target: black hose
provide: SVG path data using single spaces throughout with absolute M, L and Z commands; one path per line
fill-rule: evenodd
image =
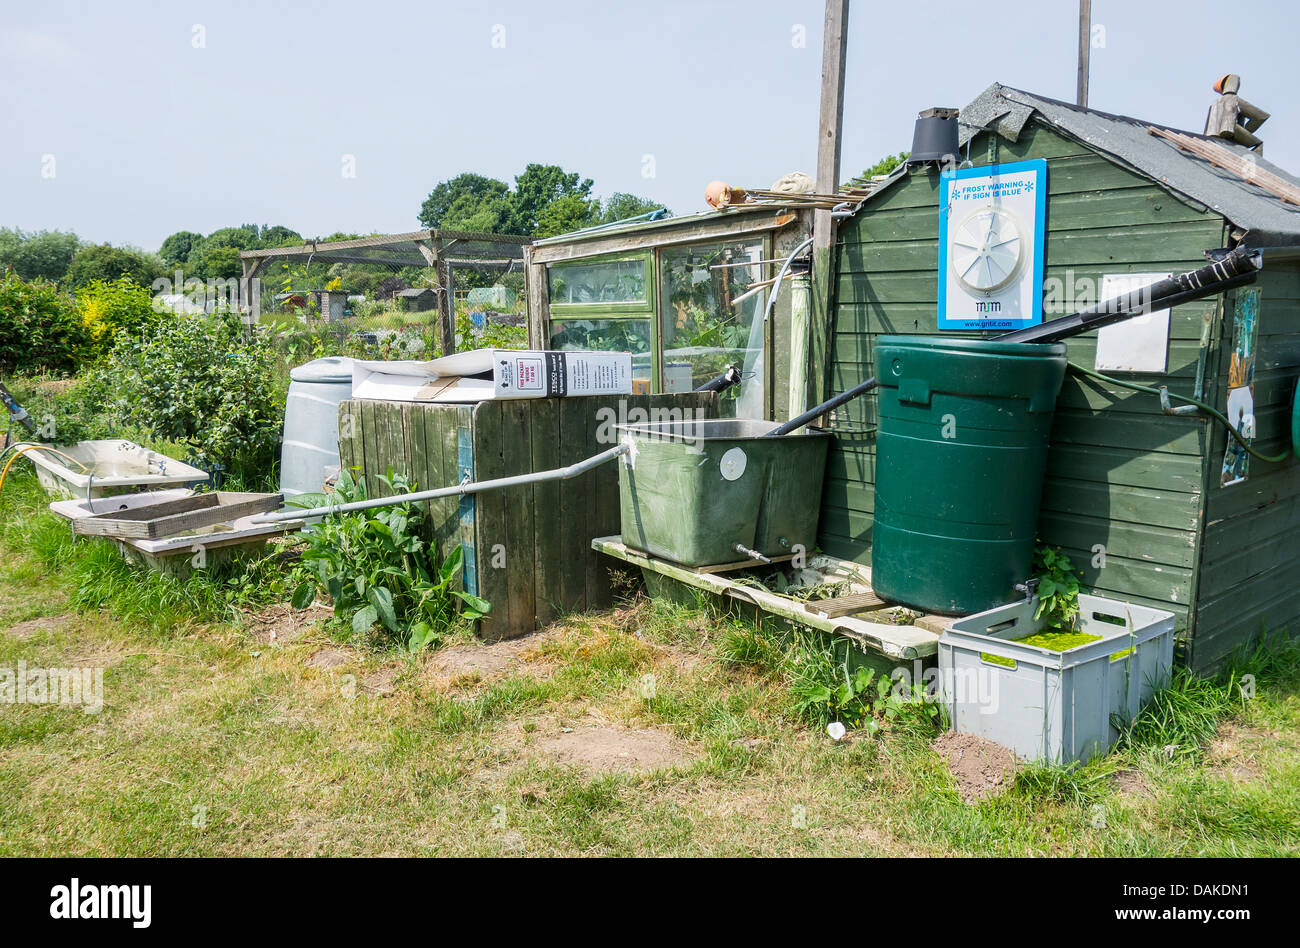
M 764 437 L 771 437 L 784 435 L 808 424 L 820 416 L 847 402 L 856 398 L 877 387 L 878 383 L 876 377 L 872 377 L 852 388 L 842 393 L 789 420 L 771 431 Z
M 738 383 L 741 379 L 741 373 L 738 367 L 730 364 L 723 372 L 694 390 L 696 392 L 720 392 Z

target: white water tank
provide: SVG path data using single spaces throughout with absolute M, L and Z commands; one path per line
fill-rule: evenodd
M 351 396 L 352 358 L 328 356 L 291 369 L 286 409 L 280 470 L 280 491 L 287 500 L 298 494 L 322 492 L 325 479 L 337 476 L 340 461 L 338 450 L 338 404 Z

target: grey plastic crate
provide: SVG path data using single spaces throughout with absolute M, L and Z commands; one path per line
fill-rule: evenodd
M 940 687 L 954 730 L 991 739 L 1027 759 L 1066 764 L 1106 753 L 1119 737 L 1113 719 L 1131 722 L 1150 696 L 1166 682 L 1173 663 L 1173 613 L 1089 595 L 1080 595 L 1080 630 L 1103 638 L 1059 653 L 1013 641 L 1041 630 L 1044 622 L 1034 619 L 1037 599 L 992 609 L 954 622 L 939 640 Z M 989 656 L 1012 661 L 1012 667 L 989 660 Z

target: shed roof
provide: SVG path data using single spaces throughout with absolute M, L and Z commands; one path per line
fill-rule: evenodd
M 1142 174 L 1220 214 L 1246 232 L 1241 241 L 1251 247 L 1300 247 L 1300 209 L 1228 170 L 1223 169 L 1148 131 L 1152 127 L 1178 132 L 1169 126 L 1085 108 L 995 83 L 960 112 L 962 146 L 979 131 L 993 130 L 1014 142 L 1027 122 L 1035 116 Z M 1181 134 L 1212 143 L 1238 156 L 1248 156 L 1261 170 L 1269 172 L 1298 187 L 1299 179 L 1235 142 L 1191 132 Z

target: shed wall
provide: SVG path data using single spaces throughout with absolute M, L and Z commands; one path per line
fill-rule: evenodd
M 1215 669 L 1239 647 L 1266 630 L 1287 626 L 1293 634 L 1300 631 L 1300 466 L 1293 459 L 1280 466 L 1251 459 L 1249 477 L 1244 483 L 1219 486 L 1228 433 L 1216 425 L 1206 460 L 1207 481 L 1204 534 L 1199 567 L 1198 613 L 1191 657 L 1194 668 Z M 1256 285 L 1261 295 L 1254 388 L 1258 451 L 1273 456 L 1289 451 L 1291 407 L 1300 360 L 1300 264 L 1270 262 L 1266 253 L 1265 267 Z M 1226 380 L 1234 345 L 1232 320 L 1223 320 L 1217 343 L 1216 359 L 1219 377 Z M 1214 404 L 1222 410 L 1227 394 L 1221 389 Z
M 1204 511 L 1208 424 L 1198 418 L 1164 416 L 1157 398 L 1068 376 L 1059 400 L 1040 519 L 1041 540 L 1067 550 L 1087 586 L 1098 593 L 1171 610 L 1185 634 L 1189 628 Z M 976 166 L 1039 157 L 1048 159 L 1046 278 L 1067 286 L 1108 273 L 1185 271 L 1204 264 L 1203 250 L 1224 245 L 1224 221 L 1220 216 L 1188 203 L 1076 141 L 1034 122 L 1012 143 L 987 133 L 974 139 L 970 156 Z M 840 229 L 828 357 L 824 366 L 831 392 L 842 391 L 876 373 L 872 355 L 876 337 L 881 333 L 937 334 L 938 171 L 918 169 L 876 197 Z M 832 554 L 869 564 L 873 509 L 875 399 L 868 395 L 837 411 L 822 512 L 821 547 Z M 1220 297 L 1179 306 L 1172 313 L 1166 374 L 1127 374 L 1130 380 L 1193 395 L 1203 348 L 1209 360 L 1220 317 Z M 1069 341 L 1069 360 L 1091 367 L 1095 361 L 1096 332 Z M 1218 399 L 1212 362 L 1206 371 L 1209 400 Z M 1067 315 L 1094 300 L 1086 299 L 1045 316 Z

